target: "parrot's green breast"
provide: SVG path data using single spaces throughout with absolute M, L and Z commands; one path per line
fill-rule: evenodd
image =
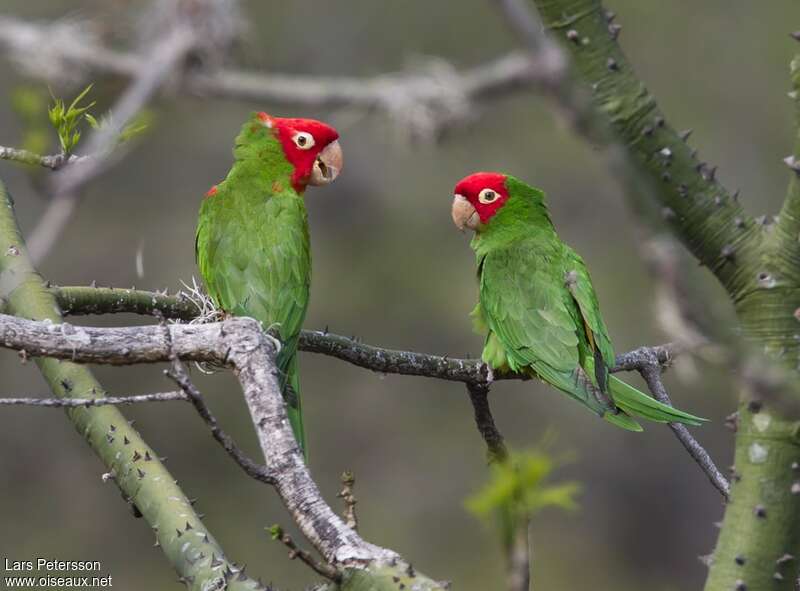
M 232 190 L 224 183 L 218 187 L 216 194 L 205 199 L 201 208 L 197 239 L 197 260 L 209 294 L 220 308 L 234 315 L 250 316 L 260 321 L 265 328 L 276 328 L 282 340 L 287 341 L 297 336 L 307 308 L 311 267 L 307 215 L 302 198 L 291 190 L 276 194 Z

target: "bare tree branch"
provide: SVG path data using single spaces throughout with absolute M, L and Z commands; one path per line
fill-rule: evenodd
M 691 434 L 685 425 L 678 423 L 669 423 L 670 428 L 689 454 L 701 468 L 715 488 L 727 499 L 730 492 L 730 484 L 716 466 L 708 453 Z M 665 404 L 672 405 L 669 395 L 661 379 L 661 368 L 656 359 L 651 357 L 650 361 L 639 370 L 656 399 Z
M 191 381 L 188 374 L 171 346 L 170 333 L 165 327 L 164 331 L 165 337 L 170 344 L 170 369 L 165 372 L 180 388 L 209 428 L 214 438 L 237 464 L 252 478 L 271 485 L 275 483 L 275 479 L 264 466 L 258 464 L 248 457 L 235 442 L 221 427 L 199 391 Z
M 270 530 L 271 536 L 286 546 L 289 550 L 289 558 L 293 560 L 298 558 L 316 572 L 322 576 L 337 583 L 341 581 L 341 575 L 336 568 L 328 564 L 319 562 L 311 553 L 298 546 L 294 541 L 291 536 L 284 531 L 279 525 L 274 525 Z
M 85 160 L 82 166 L 65 168 L 56 174 L 51 185 L 51 202 L 28 240 L 29 253 L 35 264 L 45 256 L 57 241 L 75 209 L 81 187 L 102 172 L 109 165 L 111 152 L 117 143 L 122 130 L 149 101 L 169 75 L 181 62 L 196 42 L 193 30 L 187 24 L 179 24 L 140 58 L 145 65 L 138 73 L 128 88 L 111 110 L 113 116 L 107 125 L 93 132 L 86 143 L 85 152 L 96 156 Z
M 193 94 L 241 100 L 269 102 L 274 105 L 313 107 L 345 107 L 386 111 L 402 125 L 418 135 L 434 137 L 445 128 L 473 117 L 472 103 L 492 99 L 540 85 L 547 85 L 558 67 L 549 60 L 533 60 L 528 54 L 515 52 L 459 73 L 442 59 L 431 60 L 428 68 L 417 72 L 385 74 L 371 78 L 296 76 L 283 74 L 240 71 L 234 69 L 186 72 L 181 82 L 183 89 Z M 31 53 L 34 48 L 41 54 L 43 46 L 50 62 L 61 64 L 62 69 L 79 72 L 89 70 L 137 78 L 148 63 L 138 55 L 109 48 L 101 43 L 79 22 L 42 25 L 7 17 L 0 19 L 0 46 L 5 46 L 23 66 L 31 62 Z M 57 44 L 46 42 L 55 34 L 61 41 Z M 28 67 L 33 75 L 42 68 Z M 51 76 L 56 74 L 49 67 L 44 73 Z M 42 61 L 38 56 L 35 63 Z
M 159 393 L 125 396 L 113 396 L 93 398 L 49 398 L 27 397 L 0 397 L 0 405 L 16 406 L 16 405 L 37 407 L 54 408 L 89 407 L 111 405 L 126 405 L 152 402 L 189 401 L 187 395 L 181 391 L 172 391 Z
M 73 164 L 86 161 L 89 157 L 87 156 L 81 156 L 60 154 L 48 155 L 41 155 L 22 149 L 0 146 L 0 160 L 6 160 L 26 164 L 40 166 L 53 170 L 57 170 L 67 164 Z
M 168 361 L 175 358 L 208 362 L 231 367 L 242 386 L 265 459 L 267 472 L 273 479 L 272 484 L 301 530 L 325 559 L 338 568 L 366 570 L 388 589 L 393 576 L 411 578 L 423 590 L 441 589 L 440 585 L 415 572 L 394 552 L 366 542 L 337 516 L 325 502 L 309 473 L 291 430 L 279 386 L 274 360 L 278 342 L 263 332 L 255 320 L 244 318 L 234 318 L 220 323 L 112 328 L 81 327 L 32 321 L 0 314 L 0 343 L 3 347 L 26 351 L 30 356 L 66 359 L 74 362 L 122 365 Z
M 414 352 L 394 350 L 363 344 L 354 339 L 320 331 L 302 331 L 299 348 L 304 351 L 328 355 L 376 372 L 420 376 L 467 383 L 479 430 L 487 443 L 491 457 L 502 457 L 503 439 L 493 422 L 486 398 L 488 391 L 480 392 L 489 385 L 490 374 L 487 366 L 479 360 L 451 358 Z M 66 313 L 76 314 L 132 311 L 140 314 L 155 310 L 185 319 L 193 317 L 192 305 L 185 296 L 169 296 L 158 293 L 123 289 L 66 287 L 53 289 Z M 637 371 L 647 380 L 652 379 L 654 366 L 660 370 L 669 365 L 674 358 L 687 349 L 687 345 L 669 343 L 664 345 L 640 348 L 618 355 L 612 372 Z M 720 493 L 727 497 L 728 485 L 704 448 L 691 435 L 684 425 L 670 424 L 674 433 Z M 658 383 L 648 384 L 654 396 L 671 405 L 660 378 Z M 495 373 L 492 380 L 517 379 L 529 379 L 529 376 L 511 373 Z M 659 398 L 663 394 L 667 399 Z
M 486 444 L 490 463 L 508 459 L 509 454 L 504 442 L 504 438 L 496 426 L 493 418 L 488 400 L 489 384 L 477 382 L 467 382 L 467 388 L 474 411 L 476 425 Z

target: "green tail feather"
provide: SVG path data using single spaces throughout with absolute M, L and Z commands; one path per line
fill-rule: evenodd
M 280 374 L 279 382 L 286 405 L 287 415 L 296 440 L 307 461 L 308 458 L 302 414 L 297 354 L 294 353 L 283 358 L 283 348 L 278 356 L 277 363 Z
M 708 420 L 698 417 L 664 404 L 643 393 L 612 375 L 609 380 L 609 390 L 614 403 L 627 414 L 655 422 L 665 423 L 674 422 L 695 426 L 699 426 Z M 628 428 L 616 421 L 620 415 L 612 416 L 608 413 L 604 418 L 614 424 Z M 635 422 L 628 416 L 629 421 Z
M 625 430 L 636 432 L 641 432 L 644 430 L 641 425 L 627 414 L 623 412 L 614 413 L 612 412 L 606 412 L 603 416 L 604 419 L 610 423 Z

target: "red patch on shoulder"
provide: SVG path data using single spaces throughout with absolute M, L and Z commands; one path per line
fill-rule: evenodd
M 257 117 L 264 123 L 269 123 L 272 118 L 265 112 L 262 111 L 257 113 Z
M 507 178 L 504 174 L 493 172 L 478 172 L 464 178 L 455 185 L 454 193 L 465 197 L 475 208 L 483 224 L 493 217 L 509 198 L 509 194 L 505 184 Z M 483 189 L 490 189 L 498 194 L 499 198 L 490 203 L 480 203 L 479 194 Z
M 218 191 L 217 186 L 218 185 L 214 185 L 206 192 L 205 197 L 207 198 L 216 195 L 217 191 Z

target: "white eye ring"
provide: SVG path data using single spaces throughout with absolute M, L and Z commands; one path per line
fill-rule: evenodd
M 485 188 L 480 191 L 478 198 L 479 202 L 483 204 L 489 204 L 497 200 L 499 196 L 497 192 L 489 188 Z
M 302 150 L 307 150 L 311 148 L 315 145 L 315 141 L 313 137 L 310 133 L 306 132 L 298 132 L 292 138 L 297 147 Z

